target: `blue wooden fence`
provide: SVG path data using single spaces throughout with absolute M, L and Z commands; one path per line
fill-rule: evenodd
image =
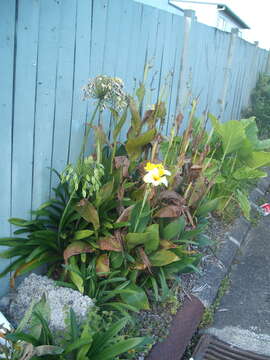
M 250 92 L 254 86 L 259 73 L 265 70 L 268 57 L 268 52 L 238 38 L 236 34 L 229 34 L 195 22 L 189 14 L 183 17 L 129 0 L 0 0 L 0 83 L 0 189 L 1 193 L 0 214 L 0 236 L 8 236 L 11 230 L 7 222 L 8 217 L 30 217 L 30 212 L 50 196 L 50 190 L 55 181 L 48 168 L 52 167 L 61 171 L 66 164 L 76 158 L 85 123 L 92 110 L 90 105 L 82 99 L 81 89 L 88 79 L 99 74 L 115 75 L 123 79 L 128 93 L 133 91 L 134 81 L 142 78 L 145 63 L 153 62 L 154 66 L 151 72 L 155 75 L 151 82 L 152 89 L 150 103 L 156 100 L 169 73 L 173 74 L 167 88 L 168 112 L 167 133 L 175 113 L 182 109 L 189 93 L 195 96 L 200 95 L 199 113 L 207 109 L 225 119 L 239 118 L 242 106 L 247 105 Z M 9 282 L 1 279 L 0 293 L 4 293 Z

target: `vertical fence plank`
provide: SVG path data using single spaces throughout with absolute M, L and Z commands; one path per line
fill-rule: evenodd
M 105 47 L 106 38 L 106 34 L 107 20 L 109 0 L 93 0 L 93 5 L 91 17 L 92 30 L 91 35 L 90 62 L 90 78 L 94 78 L 98 75 L 102 75 L 104 51 Z M 88 101 L 87 99 L 88 104 L 87 113 L 87 118 L 90 118 L 92 113 L 95 105 L 93 101 Z M 93 144 L 93 133 L 91 132 L 89 139 L 89 149 L 91 148 L 90 145 Z M 97 125 L 97 119 L 95 123 Z
M 58 40 L 60 17 L 60 3 L 53 0 L 47 0 L 46 4 L 43 0 L 40 4 L 39 47 L 38 45 L 37 80 L 37 89 L 35 105 L 36 110 L 35 115 L 35 135 L 34 152 L 33 175 L 33 182 L 32 205 L 33 209 L 37 208 L 41 203 L 47 199 L 50 193 L 50 169 L 51 164 L 53 132 L 54 116 L 54 105 L 56 81 L 57 58 L 58 52 Z
M 138 55 L 138 50 L 139 36 L 141 23 L 142 5 L 138 3 L 132 1 L 128 3 L 129 11 L 127 12 L 128 20 L 127 32 L 128 40 L 128 47 L 125 49 L 128 53 L 128 61 L 126 71 L 126 78 L 124 79 L 125 83 L 125 88 L 128 94 L 134 95 L 134 93 L 136 82 L 136 71 L 135 73 L 136 65 L 136 59 Z M 121 140 L 125 140 L 127 132 L 130 125 L 130 121 L 127 121 L 122 128 L 121 135 Z
M 104 45 L 104 52 L 102 62 L 102 73 L 112 77 L 114 76 L 119 76 L 115 73 L 119 55 L 119 45 L 118 41 L 120 34 L 122 31 L 121 23 L 122 7 L 121 9 L 122 4 L 121 1 L 114 2 L 110 1 L 108 4 L 107 14 L 108 13 L 106 25 L 106 31 Z M 110 133 L 112 120 L 112 117 L 109 111 L 105 111 L 102 118 L 102 122 L 103 128 L 106 134 L 110 137 Z
M 173 14 L 173 24 L 172 33 L 173 33 L 172 37 L 173 41 L 171 46 L 175 48 L 173 56 L 174 57 L 173 62 L 173 79 L 172 83 L 169 104 L 170 102 L 168 118 L 171 119 L 176 116 L 179 109 L 177 109 L 178 97 L 179 82 L 181 69 L 181 54 L 183 50 L 184 36 L 183 38 L 184 28 L 184 18 Z M 168 134 L 169 129 L 168 127 L 167 132 Z
M 82 140 L 84 132 L 85 124 L 87 121 L 87 101 L 83 101 L 82 97 L 83 95 L 82 88 L 87 82 L 89 78 L 90 66 L 89 60 L 90 58 L 91 31 L 92 27 L 92 0 L 80 0 L 78 2 L 77 17 L 76 44 L 74 64 L 74 77 L 72 115 L 72 120 L 69 145 L 69 162 L 75 162 L 79 154 Z
M 1 62 L 0 71 L 0 75 L 2 91 L 0 91 L 0 112 L 1 116 L 0 149 L 1 158 L 0 163 L 0 183 L 1 195 L 0 218 L 0 222 L 1 236 L 10 236 L 10 227 L 7 221 L 11 214 L 11 160 L 12 138 L 12 113 L 13 109 L 12 104 L 13 100 L 14 56 L 14 50 L 16 14 L 16 1 L 14 0 L 9 2 L 7 7 L 4 2 L 0 2 L 0 12 L 2 19 L 0 22 L 0 56 Z M 4 294 L 8 288 L 8 275 L 6 277 L 0 280 L 0 296 Z M 0 265 L 0 272 L 7 265 L 8 261 L 1 260 Z
M 14 122 L 12 164 L 12 215 L 18 217 L 29 217 L 29 213 L 31 209 L 32 185 L 32 172 L 33 152 L 34 130 L 35 99 L 36 95 L 36 80 L 37 58 L 39 20 L 39 2 L 32 0 L 25 0 L 18 3 L 17 35 L 17 40 L 15 80 L 14 84 L 15 88 L 14 95 Z
M 75 41 L 76 35 L 76 29 L 77 1 L 73 0 L 66 0 L 61 3 L 60 12 L 61 16 L 59 32 L 59 39 L 56 82 L 55 109 L 53 139 L 53 146 L 51 163 L 51 167 L 60 172 L 63 170 L 67 163 L 68 159 L 68 152 L 70 133 L 72 106 L 73 92 Z M 55 176 L 52 176 L 51 183 L 53 187 L 58 181 Z

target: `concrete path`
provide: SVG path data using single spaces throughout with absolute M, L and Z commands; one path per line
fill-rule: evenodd
M 270 216 L 263 217 L 257 226 L 252 227 L 240 249 L 239 253 L 233 263 L 231 274 L 231 287 L 224 296 L 222 300 L 219 308 L 215 315 L 214 324 L 205 332 L 215 335 L 220 339 L 231 344 L 239 347 L 259 354 L 270 355 Z

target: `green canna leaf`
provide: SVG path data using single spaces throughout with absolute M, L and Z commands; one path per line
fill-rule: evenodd
M 179 258 L 176 254 L 169 250 L 160 250 L 149 256 L 149 259 L 152 266 L 163 266 L 167 265 L 171 263 L 179 260 Z
M 123 301 L 128 304 L 138 309 L 145 310 L 149 310 L 150 308 L 147 296 L 143 289 L 138 286 L 134 284 L 130 284 L 121 290 L 120 296 Z
M 79 240 L 87 238 L 94 234 L 94 231 L 90 230 L 79 230 L 74 233 L 74 240 Z
M 168 240 L 172 240 L 172 239 L 177 237 L 181 234 L 185 227 L 186 223 L 185 218 L 182 216 L 177 219 L 171 222 L 166 226 L 164 228 L 162 232 L 162 238 Z

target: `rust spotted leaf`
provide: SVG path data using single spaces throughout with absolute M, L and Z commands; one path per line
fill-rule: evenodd
M 68 260 L 71 256 L 78 255 L 84 253 L 90 253 L 94 252 L 94 249 L 90 247 L 90 245 L 81 241 L 76 241 L 67 246 L 67 247 L 64 251 L 63 255 L 65 263 L 66 265 L 68 261 Z
M 101 250 L 105 250 L 112 251 L 120 252 L 123 250 L 122 247 L 121 240 L 118 238 L 120 237 L 112 236 L 108 236 L 99 239 L 99 245 Z
M 177 245 L 172 242 L 168 240 L 162 240 L 161 239 L 160 244 L 163 249 L 169 249 L 176 248 L 179 246 Z
M 94 228 L 97 229 L 98 229 L 100 225 L 99 222 L 99 216 L 97 211 L 95 207 L 86 199 L 82 199 L 75 207 L 76 210 L 80 215 L 82 217 L 87 221 L 93 224 Z
M 96 261 L 96 272 L 99 276 L 104 277 L 106 277 L 110 271 L 109 262 L 109 258 L 107 254 L 103 254 L 99 256 Z

